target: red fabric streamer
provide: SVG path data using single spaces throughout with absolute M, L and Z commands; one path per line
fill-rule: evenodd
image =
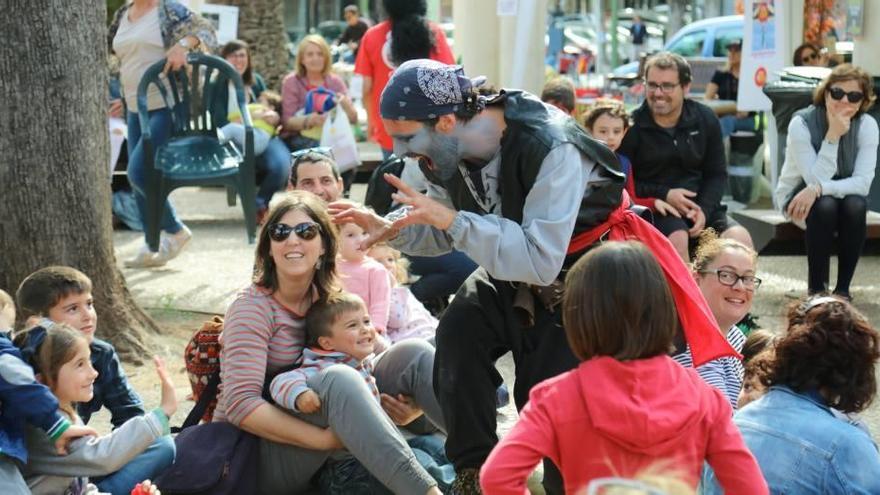
M 624 190 L 620 206 L 610 214 L 606 222 L 590 230 L 577 235 L 571 241 L 567 251 L 568 255 L 584 250 L 601 239 L 615 241 L 637 240 L 646 245 L 652 252 L 659 263 L 665 275 L 674 299 L 680 321 L 696 367 L 718 358 L 729 356 L 741 359 L 742 357 L 727 341 L 725 336 L 721 333 L 704 297 L 687 266 L 683 262 L 670 241 L 650 224 L 629 208 L 630 198 Z

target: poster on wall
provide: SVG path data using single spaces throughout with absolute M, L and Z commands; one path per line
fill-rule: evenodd
M 778 74 L 784 66 L 785 55 L 782 51 L 785 30 L 784 17 L 776 14 L 783 12 L 782 5 L 785 0 L 745 0 L 744 5 L 744 30 L 743 49 L 738 90 L 737 109 L 741 111 L 763 111 L 771 109 L 771 102 L 763 92 L 763 88 L 768 82 L 778 79 Z
M 237 38 L 239 8 L 235 6 L 219 5 L 206 3 L 201 6 L 201 15 L 213 24 L 216 32 L 218 43 L 222 45 Z

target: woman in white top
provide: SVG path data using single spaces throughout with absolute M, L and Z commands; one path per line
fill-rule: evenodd
M 143 75 L 150 66 L 163 59 L 167 60 L 166 70 L 176 70 L 186 64 L 186 53 L 196 48 L 213 50 L 217 42 L 211 24 L 174 0 L 132 0 L 118 10 L 110 27 L 108 39 L 111 52 L 119 58 L 122 89 L 127 111 L 126 116 L 128 128 L 128 177 L 134 191 L 141 219 L 145 219 L 144 171 L 140 124 L 137 111 L 137 87 Z M 176 256 L 191 237 L 191 232 L 180 220 L 170 202 L 166 201 L 160 224 L 162 234 L 159 251 L 153 253 L 145 243 L 136 257 L 124 263 L 130 267 L 160 266 Z M 169 139 L 171 128 L 170 112 L 156 87 L 152 85 L 147 97 L 151 135 L 155 148 Z M 111 112 L 117 111 L 122 102 L 115 102 L 111 107 Z
M 810 294 L 827 291 L 834 234 L 838 236 L 838 275 L 834 294 L 850 299 L 850 285 L 866 235 L 867 196 L 873 179 L 877 162 L 878 125 L 874 118 L 865 114 L 875 101 L 871 79 L 863 69 L 849 64 L 838 65 L 820 84 L 814 94 L 813 105 L 796 113 L 789 125 L 785 160 L 774 196 L 776 204 L 786 217 L 805 230 L 808 265 L 808 289 Z

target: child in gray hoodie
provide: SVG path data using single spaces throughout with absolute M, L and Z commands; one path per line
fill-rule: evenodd
M 170 434 L 168 420 L 178 406 L 173 385 L 161 360 L 154 358 L 158 375 L 162 384 L 162 406 L 145 415 L 132 418 L 109 434 L 101 437 L 79 439 L 70 444 L 68 455 L 58 456 L 52 443 L 36 428 L 29 429 L 26 436 L 29 458 L 22 475 L 34 495 L 89 495 L 99 493 L 96 487 L 88 482 L 89 476 L 106 476 L 116 471 L 147 448 L 159 437 Z M 83 423 L 76 413 L 75 403 L 89 401 L 93 395 L 92 386 L 98 374 L 91 365 L 88 341 L 79 331 L 65 324 L 52 324 L 47 327 L 37 326 L 17 336 L 15 340 L 25 358 L 33 367 L 40 381 L 47 385 L 58 400 L 60 411 L 75 424 Z

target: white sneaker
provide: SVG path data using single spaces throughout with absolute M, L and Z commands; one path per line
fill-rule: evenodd
M 163 264 L 179 255 L 182 250 L 192 237 L 192 232 L 185 225 L 180 231 L 175 234 L 168 234 L 162 232 L 159 251 L 156 258 Z
M 124 267 L 135 268 L 143 268 L 160 266 L 165 264 L 165 261 L 160 260 L 158 257 L 158 253 L 150 251 L 149 246 L 145 243 L 140 249 L 138 253 L 135 257 L 124 262 Z

